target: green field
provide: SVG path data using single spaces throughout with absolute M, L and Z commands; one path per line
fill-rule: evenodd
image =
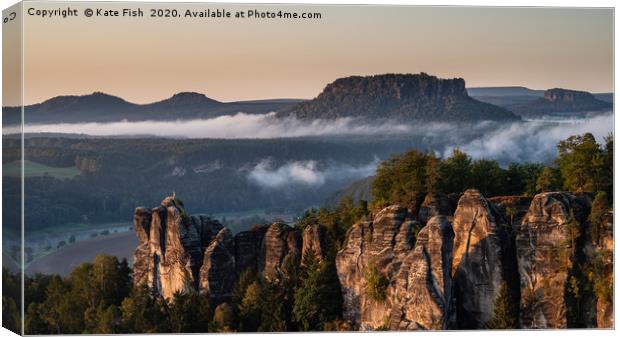
M 53 167 L 26 160 L 24 162 L 24 174 L 26 178 L 31 177 L 39 177 L 48 176 L 60 179 L 69 179 L 81 174 L 78 168 L 74 166 L 68 167 Z M 11 177 L 19 177 L 21 173 L 20 162 L 18 161 L 14 161 L 3 165 L 3 175 Z

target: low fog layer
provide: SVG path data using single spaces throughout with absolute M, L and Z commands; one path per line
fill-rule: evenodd
M 389 122 L 370 125 L 358 122 L 351 118 L 345 118 L 334 120 L 301 121 L 294 118 L 278 119 L 274 117 L 275 113 L 261 114 L 254 114 L 238 113 L 234 115 L 221 116 L 211 119 L 169 121 L 152 121 L 132 122 L 126 121 L 107 123 L 93 123 L 33 124 L 25 126 L 24 132 L 33 133 L 45 132 L 56 133 L 76 133 L 96 136 L 141 135 L 153 135 L 167 137 L 208 138 L 230 139 L 251 138 L 267 139 L 272 138 L 314 136 L 343 135 L 369 135 L 387 133 L 402 133 L 410 130 L 409 126 Z
M 449 156 L 453 148 L 458 147 L 475 158 L 486 158 L 498 160 L 502 165 L 512 162 L 545 162 L 556 156 L 556 143 L 572 135 L 590 132 L 600 141 L 613 130 L 613 113 L 610 112 L 586 119 L 544 120 L 507 123 L 482 122 L 475 125 L 456 125 L 444 123 L 432 123 L 406 124 L 388 121 L 379 123 L 366 122 L 350 118 L 326 120 L 302 121 L 294 118 L 278 119 L 274 118 L 274 113 L 255 115 L 242 113 L 203 120 L 161 121 L 66 124 L 52 124 L 26 125 L 23 130 L 28 133 L 36 133 L 40 132 L 85 134 L 95 136 L 125 136 L 148 135 L 168 137 L 236 139 L 261 139 L 322 136 L 364 136 L 381 142 L 380 138 L 411 140 L 415 137 L 422 137 L 424 144 L 419 144 L 420 150 L 434 150 L 438 156 Z M 256 166 L 249 177 L 264 186 L 278 186 L 284 180 L 306 184 L 323 184 L 327 178 L 325 174 L 320 174 L 325 168 L 318 168 L 318 164 L 311 161 L 287 164 L 281 167 L 272 167 L 266 162 Z
M 590 132 L 595 136 L 598 142 L 603 142 L 605 137 L 613 132 L 613 113 L 582 120 L 575 119 L 558 122 L 532 121 L 502 125 L 494 130 L 487 130 L 480 136 L 468 142 L 458 142 L 446 147 L 440 154 L 448 157 L 454 147 L 458 147 L 463 151 L 475 158 L 488 158 L 497 160 L 501 163 L 520 162 L 546 162 L 556 156 L 558 142 L 571 136 Z

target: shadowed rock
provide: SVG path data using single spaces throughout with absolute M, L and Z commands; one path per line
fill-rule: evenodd
M 133 279 L 135 284 L 142 284 L 148 281 L 148 274 L 152 271 L 153 265 L 153 261 L 150 257 L 150 251 L 149 240 L 151 221 L 151 213 L 147 208 L 140 207 L 135 210 L 134 219 L 134 230 L 139 242 L 134 254 Z
M 587 217 L 588 207 L 584 202 L 572 194 L 563 192 L 541 193 L 535 196 L 527 213 L 517 231 L 517 252 L 521 289 L 521 301 L 520 320 L 522 328 L 568 328 L 567 313 L 567 283 L 575 263 L 575 258 L 578 251 L 576 239 L 582 231 L 582 221 Z
M 454 235 L 451 223 L 443 216 L 436 216 L 431 218 L 418 235 L 415 249 L 407 255 L 394 282 L 394 304 L 390 317 L 389 330 L 437 329 L 446 329 L 453 324 L 454 314 L 454 305 L 452 295 L 451 263 L 452 255 L 452 247 Z
M 471 189 L 464 192 L 458 203 L 454 218 L 453 227 L 455 236 L 453 249 L 452 272 L 455 285 L 456 310 L 458 327 L 468 329 L 483 328 L 488 321 L 493 318 L 495 300 L 498 294 L 502 282 L 506 281 L 504 269 L 512 266 L 504 266 L 504 259 L 509 253 L 510 243 L 505 229 L 502 225 L 501 217 L 492 204 L 487 201 L 479 191 Z
M 324 259 L 326 252 L 325 229 L 324 225 L 315 224 L 307 226 L 304 230 L 302 240 L 302 261 L 303 263 L 303 258 L 308 251 L 312 251 L 316 256 L 319 260 Z
M 259 261 L 259 270 L 262 270 L 267 277 L 272 278 L 281 278 L 286 272 L 286 265 L 290 263 L 293 264 L 296 260 L 300 258 L 301 250 L 301 236 L 298 231 L 283 223 L 278 222 L 269 226 L 265 234 L 262 251 L 264 252 L 264 261 Z
M 336 259 L 336 266 L 343 296 L 343 317 L 357 328 L 361 330 L 377 329 L 389 322 L 392 311 L 396 299 L 393 295 L 395 284 L 394 280 L 402 264 L 402 260 L 413 248 L 414 241 L 413 228 L 419 224 L 415 221 L 407 221 L 405 218 L 408 212 L 406 208 L 398 206 L 390 206 L 380 211 L 371 222 L 363 222 L 356 224 L 348 231 L 347 236 L 343 249 L 338 252 Z M 371 267 L 376 268 L 378 272 L 390 282 L 385 290 L 387 295 L 385 300 L 378 300 L 370 298 L 366 293 L 367 283 L 365 275 Z
M 418 219 L 421 223 L 426 224 L 432 217 L 441 215 L 450 217 L 454 214 L 455 206 L 448 196 L 442 193 L 428 193 L 425 197 L 420 207 L 418 215 Z
M 203 263 L 200 272 L 200 290 L 207 291 L 211 299 L 216 303 L 220 303 L 231 299 L 233 286 L 236 280 L 234 251 L 234 239 L 231 232 L 228 228 L 223 227 L 205 251 Z
M 255 225 L 251 230 L 239 232 L 235 237 L 235 253 L 236 273 L 238 275 L 247 269 L 251 269 L 257 271 L 259 270 L 259 261 L 263 261 L 264 257 L 262 246 L 265 234 L 269 226 L 263 225 Z M 260 262 L 261 266 L 264 266 L 264 262 Z

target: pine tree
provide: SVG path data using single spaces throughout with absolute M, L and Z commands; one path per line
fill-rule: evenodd
M 488 329 L 516 329 L 518 322 L 518 311 L 517 304 L 518 302 L 511 298 L 509 289 L 507 283 L 503 282 L 500 287 L 499 292 L 494 302 L 494 314 L 492 319 L 485 324 Z

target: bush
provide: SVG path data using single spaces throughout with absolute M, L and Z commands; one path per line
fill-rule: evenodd
M 382 302 L 386 300 L 387 294 L 387 288 L 389 284 L 389 280 L 380 272 L 374 263 L 370 263 L 367 269 L 365 274 L 366 288 L 366 295 L 370 297 L 373 301 Z

